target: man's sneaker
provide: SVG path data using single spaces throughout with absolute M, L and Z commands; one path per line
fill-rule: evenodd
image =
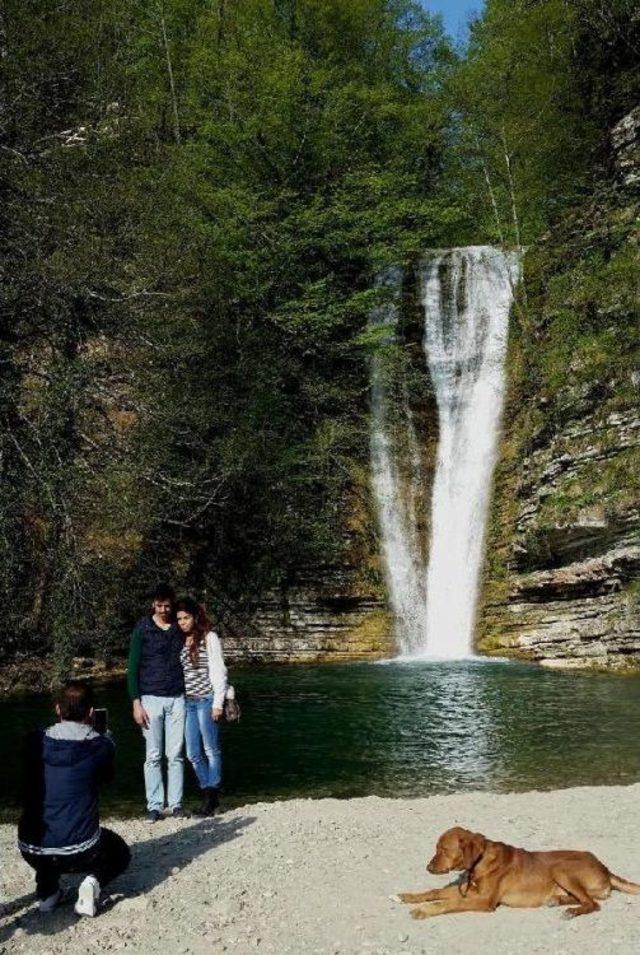
M 171 812 L 172 818 L 176 818 L 180 819 L 181 818 L 185 819 L 190 817 L 190 814 L 185 811 L 182 807 L 175 807 Z
M 96 914 L 98 900 L 100 896 L 100 886 L 98 880 L 92 876 L 86 876 L 79 886 L 78 893 L 78 898 L 75 907 L 76 914 L 83 916 L 94 917 Z
M 39 901 L 38 910 L 42 913 L 48 913 L 54 910 L 62 898 L 62 892 L 59 888 L 53 894 L 46 898 Z
M 158 810 L 149 810 L 146 817 L 149 823 L 155 823 L 159 821 L 162 817 L 162 813 Z

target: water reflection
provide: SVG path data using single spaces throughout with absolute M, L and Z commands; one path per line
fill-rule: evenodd
M 485 671 L 486 663 L 470 658 L 456 663 L 431 662 L 422 660 L 395 662 L 397 684 L 405 684 L 404 709 L 416 708 L 416 717 L 404 725 L 400 736 L 405 751 L 411 755 L 413 763 L 421 769 L 420 775 L 430 791 L 434 787 L 448 791 L 484 788 L 487 782 L 502 775 L 501 756 L 495 732 L 494 698 Z

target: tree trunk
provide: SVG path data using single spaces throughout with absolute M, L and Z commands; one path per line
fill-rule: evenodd
M 164 3 L 161 4 L 160 11 L 160 22 L 164 49 L 165 53 L 170 90 L 173 116 L 173 130 L 176 143 L 180 145 L 181 137 L 177 99 L 171 55 L 166 25 L 166 20 L 164 10 Z

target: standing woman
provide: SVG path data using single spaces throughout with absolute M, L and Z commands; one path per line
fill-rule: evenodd
M 219 742 L 219 722 L 222 715 L 227 686 L 227 672 L 219 639 L 208 620 L 203 607 L 190 597 L 182 597 L 176 604 L 177 623 L 185 638 L 185 644 L 181 652 L 181 661 L 184 673 L 186 705 L 185 737 L 187 756 L 195 771 L 203 796 L 203 802 L 196 816 L 210 816 L 214 814 L 219 802 L 219 791 L 222 775 L 222 763 Z

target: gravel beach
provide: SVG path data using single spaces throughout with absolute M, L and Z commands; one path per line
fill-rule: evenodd
M 398 891 L 434 887 L 448 880 L 426 874 L 425 864 L 441 831 L 457 823 L 527 849 L 575 848 L 592 850 L 615 873 L 640 882 L 640 785 L 514 794 L 471 793 L 410 800 L 369 798 L 346 800 L 298 800 L 247 805 L 210 820 L 165 820 L 152 827 L 141 819 L 105 821 L 130 842 L 134 853 L 130 870 L 114 884 L 105 909 L 94 919 L 78 919 L 73 912 L 74 892 L 54 914 L 40 915 L 36 910 L 31 872 L 16 850 L 14 827 L 0 826 L 2 858 L 1 885 L 0 952 L 81 953 L 112 951 L 187 953 L 291 953 L 393 955 L 412 953 L 590 953 L 638 951 L 640 931 L 640 898 L 614 893 L 599 913 L 567 921 L 559 909 L 518 910 L 500 909 L 492 915 L 460 914 L 414 922 L 408 908 L 388 898 Z M 67 885 L 74 887 L 79 879 L 67 876 Z

